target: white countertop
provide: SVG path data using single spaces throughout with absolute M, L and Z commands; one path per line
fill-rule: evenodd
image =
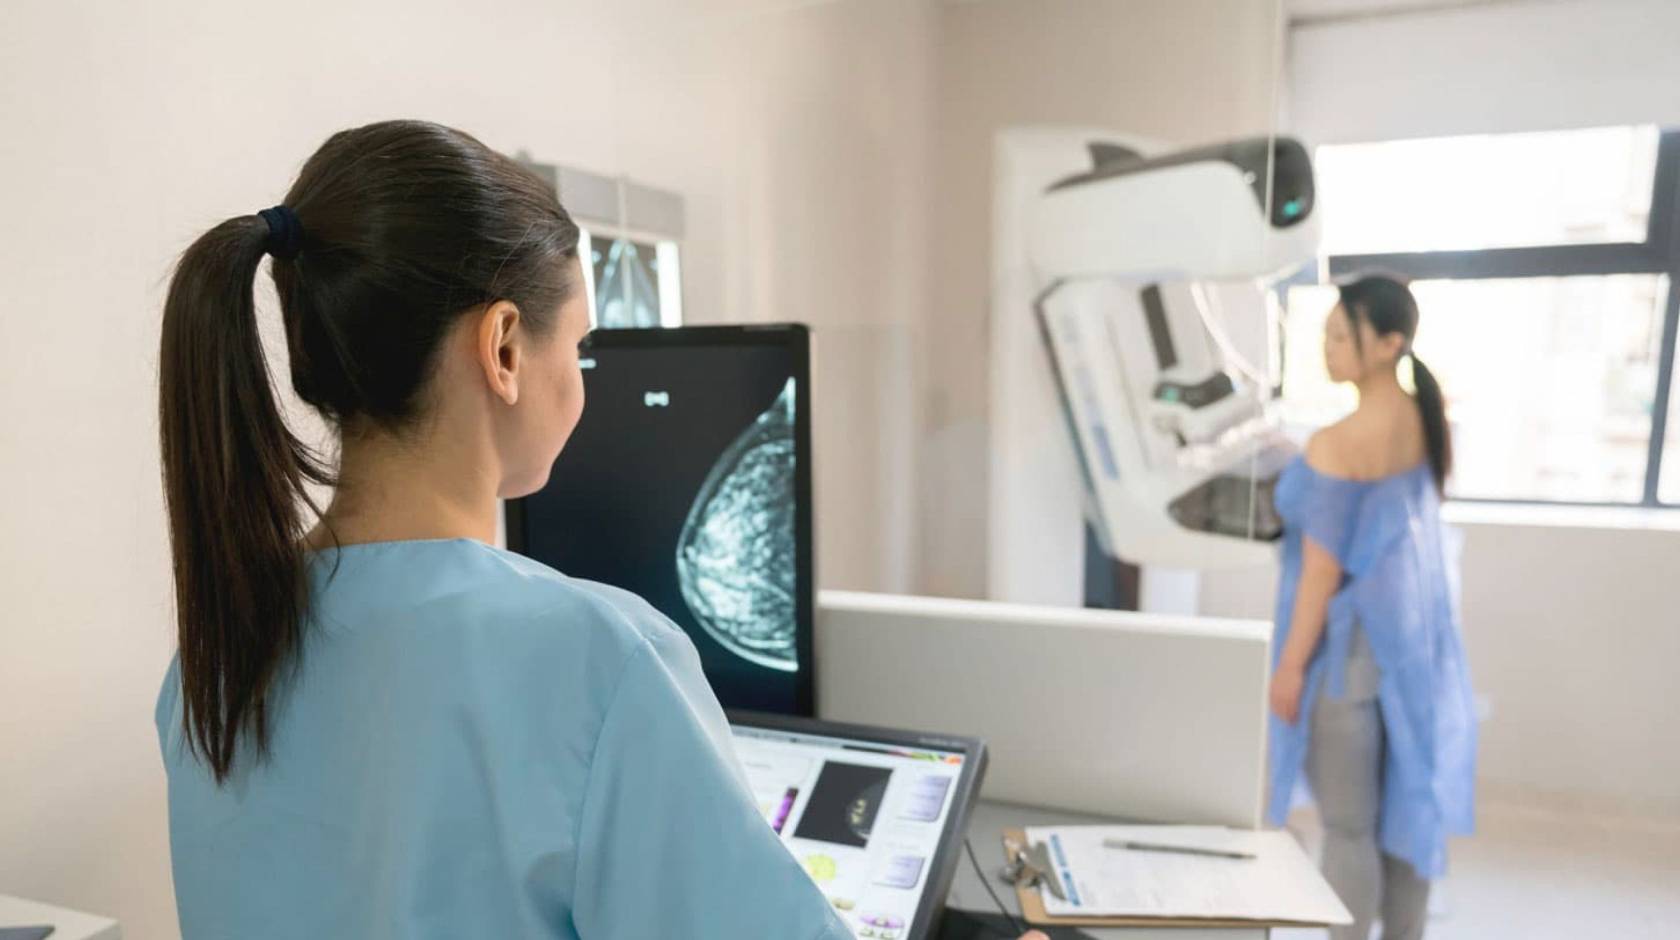
M 1083 814 L 1000 803 L 983 800 L 976 804 L 968 829 L 970 841 L 1000 900 L 1007 904 L 1012 914 L 1019 915 L 1019 904 L 1014 892 L 992 875 L 1003 867 L 1004 858 L 1000 834 L 1007 827 L 1031 825 L 1075 825 L 1108 823 L 1114 820 Z M 1080 928 L 1094 940 L 1256 940 L 1266 940 L 1269 928 L 1257 927 L 1178 927 Z M 985 891 L 969 860 L 963 856 L 947 900 L 950 905 L 983 912 L 996 912 L 996 905 Z
M 0 927 L 52 926 L 56 928 L 48 940 L 121 940 L 120 926 L 115 920 L 11 896 L 0 894 Z

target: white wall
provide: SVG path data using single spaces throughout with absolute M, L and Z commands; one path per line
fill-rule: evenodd
M 1518 0 L 1302 25 L 1290 29 L 1290 88 L 1292 131 L 1315 143 L 1343 142 L 1644 123 L 1680 124 L 1680 58 L 1673 42 L 1680 33 L 1680 5 L 1669 0 Z
M 798 320 L 813 325 L 815 340 L 814 402 L 818 582 L 824 587 L 909 590 L 915 567 L 914 440 L 921 391 L 913 370 L 927 283 L 927 152 L 931 137 L 933 4 L 916 0 L 843 0 L 829 3 L 761 3 L 747 7 L 771 13 L 637 20 L 632 54 L 621 57 L 613 79 L 623 116 L 615 123 L 615 150 L 625 172 L 687 193 L 690 232 L 684 264 L 686 308 L 693 322 Z
M 419 116 L 463 127 L 502 150 L 528 149 L 537 159 L 632 175 L 689 197 L 688 307 L 696 321 L 804 319 L 819 329 L 817 430 L 821 577 L 826 586 L 902 590 L 912 539 L 909 398 L 925 214 L 917 201 L 931 87 L 928 4 L 866 0 L 823 6 L 739 0 L 641 0 L 628 4 L 519 0 L 473 5 L 436 0 L 270 4 L 8 2 L 0 21 L 0 486 L 0 890 L 120 916 L 131 938 L 174 936 L 161 771 L 151 722 L 152 704 L 172 643 L 169 577 L 155 438 L 155 345 L 170 259 L 210 224 L 276 203 L 304 158 L 333 130 L 381 118 Z
M 1231 3 L 1212 0 L 1046 0 L 1000 2 L 942 5 L 939 18 L 936 167 L 932 290 L 924 365 L 928 386 L 920 499 L 922 553 L 921 592 L 943 596 L 988 597 L 988 548 L 997 544 L 988 503 L 995 448 L 1024 438 L 1025 429 L 995 424 L 1000 414 L 990 376 L 995 366 L 989 292 L 994 134 L 1006 126 L 1055 124 L 1105 127 L 1167 142 L 1201 142 L 1267 130 L 1274 114 L 1274 77 L 1281 19 L 1275 2 Z M 1012 342 L 1005 350 L 1044 364 L 1042 351 Z M 1034 331 L 1010 332 L 1036 344 Z
M 1680 821 L 1680 742 L 1673 723 L 1680 710 L 1680 578 L 1680 520 L 1631 512 L 1449 506 L 1448 512 L 1465 534 L 1463 563 L 1463 631 L 1474 687 L 1491 710 L 1482 728 L 1479 774 L 1483 798 L 1526 802 L 1619 815 L 1654 816 Z M 1275 567 L 1203 575 L 1202 611 L 1210 615 L 1271 617 L 1277 574 Z

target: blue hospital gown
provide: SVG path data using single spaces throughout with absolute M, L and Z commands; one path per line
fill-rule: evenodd
M 735 758 L 727 725 L 686 635 L 640 599 L 616 589 L 564 576 L 535 562 L 468 539 L 358 545 L 312 557 L 314 607 L 301 658 L 273 702 L 270 757 L 258 763 L 250 746 L 238 752 L 233 777 L 221 788 L 184 745 L 177 662 L 164 680 L 156 715 L 167 773 L 174 882 L 184 940 L 312 938 L 850 938 L 828 903 L 759 814 Z
M 1326 632 L 1307 669 L 1299 720 L 1291 725 L 1271 716 L 1268 821 L 1281 825 L 1290 808 L 1309 744 L 1310 710 L 1325 691 L 1339 697 L 1355 629 L 1363 629 L 1380 675 L 1377 696 L 1385 733 L 1378 841 L 1383 852 L 1408 861 L 1422 877 L 1435 878 L 1446 872 L 1446 838 L 1472 832 L 1477 729 L 1471 688 L 1457 621 L 1453 573 L 1447 559 L 1438 493 L 1427 464 L 1374 482 L 1353 481 L 1320 474 L 1299 457 L 1284 470 L 1275 490 L 1276 507 L 1285 525 L 1273 666 L 1287 639 L 1301 572 L 1303 536 L 1310 537 L 1333 556 L 1344 572 L 1342 584 L 1330 602 Z

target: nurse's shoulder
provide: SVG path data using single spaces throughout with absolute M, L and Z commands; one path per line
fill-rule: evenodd
M 624 590 L 566 575 L 526 557 L 479 542 L 464 540 L 447 544 L 420 544 L 396 551 L 383 571 L 371 556 L 345 569 L 357 593 L 407 594 L 390 615 L 359 620 L 384 623 L 367 633 L 367 646 L 354 655 L 410 689 L 415 708 L 464 708 L 475 726 L 521 760 L 564 764 L 568 773 L 585 773 L 615 705 L 631 704 L 668 691 L 696 703 L 702 714 L 715 709 L 689 637 L 646 601 Z M 354 609 L 327 601 L 332 612 L 356 616 Z M 404 569 L 400 585 L 392 568 Z
M 564 655 L 569 661 L 584 657 L 599 668 L 623 661 L 649 645 L 659 650 L 692 645 L 684 632 L 645 600 L 628 591 L 594 581 L 568 576 L 539 562 L 510 551 L 475 543 L 472 576 L 475 582 L 472 593 L 478 627 L 507 642 L 509 655 Z
M 354 686 L 367 670 L 380 675 L 383 686 L 405 689 L 404 699 L 418 710 L 464 702 L 493 723 L 560 721 L 580 732 L 602 715 L 632 659 L 651 654 L 662 660 L 695 655 L 687 636 L 649 604 L 627 592 L 566 575 L 520 555 L 471 539 L 354 544 L 316 558 L 310 607 L 312 622 L 304 637 L 304 677 Z

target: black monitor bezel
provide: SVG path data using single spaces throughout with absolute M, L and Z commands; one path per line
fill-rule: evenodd
M 983 741 L 978 738 L 856 724 L 741 710 L 726 710 L 730 724 L 776 731 L 861 740 L 867 742 L 961 753 L 964 759 L 953 793 L 951 807 L 929 866 L 925 888 L 904 940 L 927 940 L 938 926 L 961 858 L 962 849 L 987 766 L 988 754 Z
M 597 329 L 589 335 L 589 349 L 604 349 L 763 345 L 787 347 L 796 385 L 795 406 L 795 497 L 796 591 L 796 653 L 800 666 L 796 674 L 795 695 L 796 715 L 807 718 L 815 714 L 816 693 L 813 631 L 815 616 L 815 544 L 812 502 L 814 498 L 811 436 L 810 329 L 800 323 L 773 323 L 769 324 L 687 326 L 656 328 Z M 526 556 L 525 497 L 505 501 L 504 513 L 507 549 Z

